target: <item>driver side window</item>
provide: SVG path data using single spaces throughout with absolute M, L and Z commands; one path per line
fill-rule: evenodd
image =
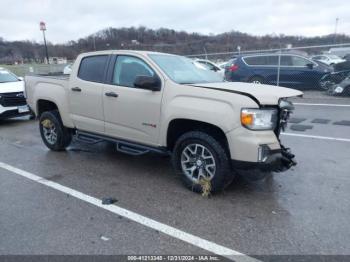
M 142 60 L 136 57 L 130 56 L 126 56 L 122 55 L 117 57 L 117 58 L 114 70 L 113 80 L 113 84 L 121 86 L 131 87 L 135 87 L 134 85 L 135 79 L 139 76 L 148 76 L 153 77 L 155 74 L 153 70 Z

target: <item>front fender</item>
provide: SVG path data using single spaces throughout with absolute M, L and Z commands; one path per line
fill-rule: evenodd
M 229 103 L 224 101 L 218 100 L 209 100 L 205 98 L 194 97 L 186 96 L 178 96 L 169 103 L 163 112 L 162 116 L 163 118 L 161 130 L 160 143 L 161 145 L 166 146 L 167 140 L 167 132 L 169 125 L 172 120 L 179 119 L 185 119 L 198 121 L 214 125 L 218 127 L 225 133 L 237 127 L 240 122 L 239 117 L 239 112 L 240 108 L 235 108 Z

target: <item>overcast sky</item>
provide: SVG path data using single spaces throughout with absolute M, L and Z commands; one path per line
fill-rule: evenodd
M 94 0 L 0 0 L 0 36 L 7 40 L 31 40 L 42 41 L 42 35 L 39 29 L 39 21 L 45 21 L 47 25 L 47 39 L 54 43 L 61 43 L 71 40 L 79 39 L 107 27 L 117 27 L 144 26 L 155 29 L 163 27 L 190 32 L 209 33 L 215 34 L 233 30 L 250 33 L 255 35 L 274 34 L 286 34 L 310 36 L 323 35 L 334 33 L 336 17 L 339 17 L 338 33 L 350 34 L 350 1 L 346 0 Z

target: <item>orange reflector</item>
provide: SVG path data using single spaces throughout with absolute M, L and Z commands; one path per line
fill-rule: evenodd
M 243 112 L 241 114 L 241 121 L 242 125 L 249 126 L 253 124 L 254 119 L 254 115 L 252 114 L 247 113 Z

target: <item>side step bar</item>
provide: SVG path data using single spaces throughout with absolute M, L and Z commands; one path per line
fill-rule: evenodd
M 118 142 L 117 145 L 117 150 L 120 152 L 135 156 L 137 156 L 149 153 L 150 151 L 150 150 L 142 148 L 136 146 L 132 146 L 125 144 L 121 142 Z
M 104 141 L 105 140 L 95 138 L 93 137 L 80 134 L 77 133 L 76 138 L 78 141 L 89 144 L 94 144 L 99 143 Z
M 123 153 L 135 156 L 137 156 L 145 154 L 152 152 L 164 155 L 169 155 L 170 153 L 166 148 L 160 147 L 153 147 L 132 142 L 126 141 L 121 139 L 113 138 L 107 136 L 99 135 L 77 130 L 76 133 L 76 138 L 77 140 L 85 143 L 94 144 L 105 141 L 107 141 L 116 143 L 116 147 L 118 151 Z

